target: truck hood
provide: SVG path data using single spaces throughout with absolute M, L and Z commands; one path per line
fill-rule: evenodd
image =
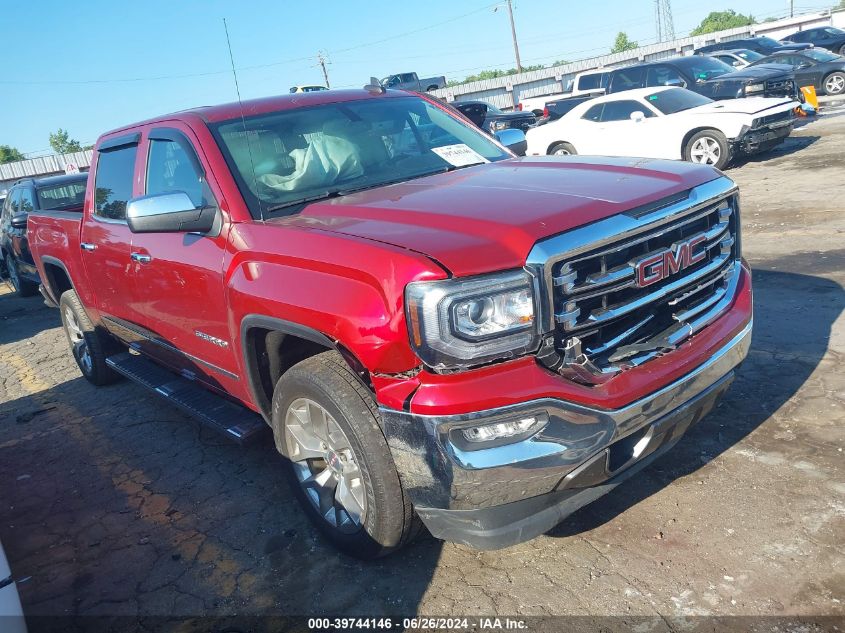
M 299 214 L 269 221 L 340 233 L 390 244 L 424 254 L 437 262 L 454 275 L 461 276 L 522 267 L 533 245 L 539 240 L 591 222 L 645 205 L 718 178 L 722 175 L 712 168 L 683 162 L 625 158 L 545 157 L 528 157 L 485 164 L 378 188 L 310 205 Z
M 751 65 L 734 72 L 729 72 L 709 80 L 704 83 L 717 83 L 731 80 L 746 82 L 757 80 L 757 81 L 778 78 L 787 78 L 792 72 L 792 68 L 786 64 L 766 63 L 765 64 Z

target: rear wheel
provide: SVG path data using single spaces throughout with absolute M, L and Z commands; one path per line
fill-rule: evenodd
M 823 84 L 825 94 L 830 95 L 838 95 L 845 92 L 845 73 L 841 72 L 834 72 L 826 77 Z
M 431 85 L 426 88 L 427 93 L 438 89 L 438 86 L 436 85 Z
M 59 305 L 63 326 L 74 358 L 84 377 L 90 382 L 99 386 L 112 383 L 120 379 L 120 375 L 107 365 L 106 359 L 109 354 L 118 351 L 118 345 L 110 336 L 92 323 L 74 290 L 67 290 L 60 297 Z
M 557 143 L 550 148 L 548 154 L 551 155 L 560 156 L 577 155 L 577 151 L 575 149 L 570 143 L 566 142 Z
M 277 448 L 287 459 L 295 490 L 308 516 L 320 531 L 339 549 L 352 556 L 369 559 L 385 555 L 403 546 L 418 533 L 420 525 L 404 492 L 388 446 L 377 420 L 378 410 L 371 394 L 360 382 L 337 351 L 327 351 L 302 361 L 287 371 L 279 380 L 274 391 L 272 413 L 272 424 Z
M 691 162 L 710 165 L 722 170 L 730 160 L 731 156 L 726 137 L 719 130 L 702 130 L 693 135 L 687 142 L 684 148 L 684 159 Z
M 22 297 L 26 297 L 34 295 L 38 290 L 38 285 L 31 281 L 21 277 L 17 268 L 16 262 L 11 254 L 7 254 L 5 260 L 6 269 L 10 284 L 16 293 Z
M 839 50 L 839 54 L 843 56 L 845 56 L 845 45 L 843 45 Z

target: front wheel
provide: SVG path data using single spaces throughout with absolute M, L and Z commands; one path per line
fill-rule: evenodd
M 693 135 L 686 143 L 684 149 L 684 159 L 690 162 L 709 165 L 721 169 L 727 165 L 731 158 L 726 136 L 717 130 L 703 130 Z
M 823 86 L 826 95 L 839 95 L 845 92 L 845 73 L 841 72 L 833 72 L 825 78 Z
M 38 291 L 38 285 L 31 281 L 21 277 L 15 260 L 11 254 L 7 254 L 5 260 L 5 264 L 8 277 L 10 283 L 15 292 L 21 297 L 27 297 L 32 296 Z
M 72 354 L 80 370 L 85 378 L 94 385 L 100 386 L 112 383 L 120 379 L 120 375 L 107 365 L 106 359 L 110 352 L 117 351 L 117 345 L 111 337 L 92 323 L 74 290 L 67 290 L 60 296 L 59 307 L 62 321 Z
M 560 142 L 552 146 L 549 150 L 549 155 L 562 156 L 577 155 L 577 151 L 575 149 L 570 143 L 564 142 Z
M 287 371 L 279 380 L 274 391 L 272 413 L 272 425 L 277 448 L 286 458 L 296 493 L 311 521 L 340 550 L 357 558 L 370 559 L 380 557 L 400 548 L 414 537 L 419 529 L 419 522 L 403 489 L 388 446 L 377 420 L 378 410 L 371 393 L 360 383 L 338 352 L 328 351 L 302 361 Z

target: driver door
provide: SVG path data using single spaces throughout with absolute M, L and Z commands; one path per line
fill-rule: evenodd
M 654 115 L 646 106 L 638 101 L 632 100 L 609 101 L 605 103 L 597 127 L 597 144 L 602 155 L 613 156 L 621 156 L 652 157 L 650 136 L 653 132 L 653 127 L 648 123 Z M 643 116 L 642 120 L 636 121 L 632 120 L 631 115 L 635 112 L 641 112 Z
M 216 228 L 208 234 L 178 232 L 166 233 L 133 233 L 131 239 L 131 266 L 135 280 L 133 310 L 139 317 L 145 338 L 141 343 L 144 352 L 188 377 L 205 383 L 211 387 L 228 391 L 237 386 L 237 369 L 229 327 L 223 275 L 223 263 L 228 231 L 227 215 L 218 207 L 218 200 L 222 199 L 202 154 L 195 149 L 200 146 L 191 129 L 183 123 L 174 122 L 148 129 L 140 149 L 144 162 L 142 193 L 147 196 L 178 192 L 186 193 L 195 207 L 216 207 L 218 216 Z

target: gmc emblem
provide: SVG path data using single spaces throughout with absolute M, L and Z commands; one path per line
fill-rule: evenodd
M 706 249 L 696 249 L 707 240 L 704 232 L 682 241 L 678 242 L 666 249 L 648 255 L 634 262 L 636 277 L 636 282 L 639 287 L 645 287 L 662 280 L 682 270 L 702 261 L 706 258 Z

